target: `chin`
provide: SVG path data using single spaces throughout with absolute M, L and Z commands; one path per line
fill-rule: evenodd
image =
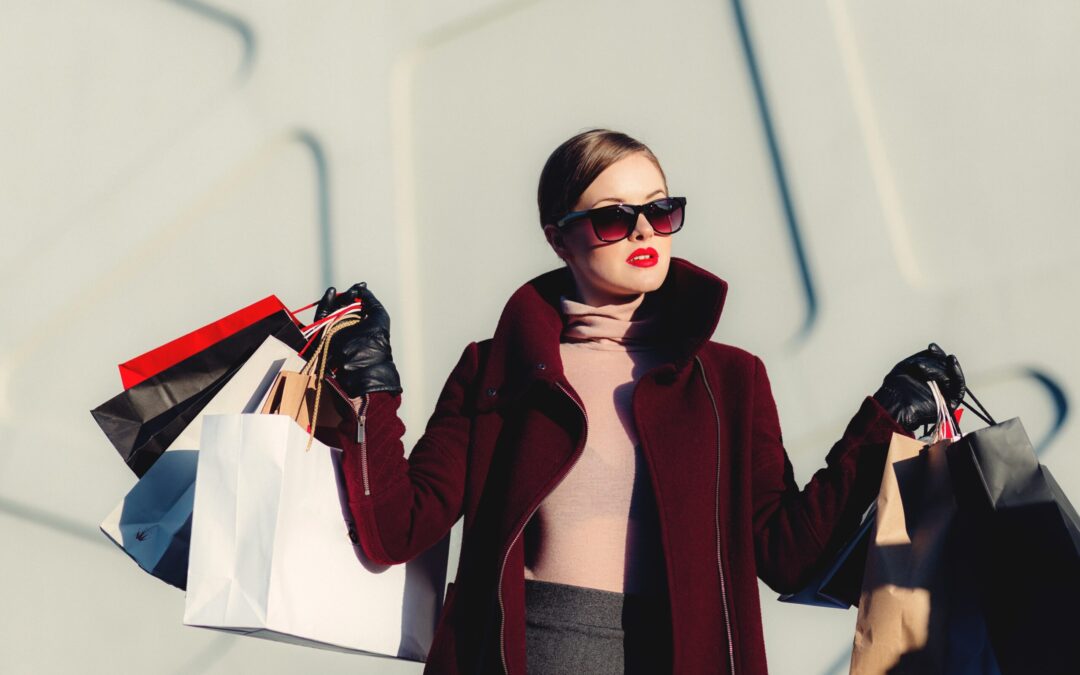
M 666 277 L 667 269 L 667 265 L 659 265 L 643 270 L 634 270 L 635 274 L 629 277 L 623 285 L 627 292 L 637 294 L 651 292 L 657 290 L 663 283 Z
M 667 275 L 669 267 L 669 260 L 662 260 L 652 267 L 638 270 L 631 270 L 637 274 L 634 280 L 635 285 L 641 288 L 643 292 L 652 291 L 658 289 L 663 283 Z
M 614 266 L 608 266 L 593 268 L 590 274 L 583 275 L 588 285 L 608 295 L 623 297 L 635 296 L 657 290 L 663 283 L 667 275 L 670 260 L 664 259 L 654 266 L 649 268 L 635 268 L 624 263 L 620 263 Z

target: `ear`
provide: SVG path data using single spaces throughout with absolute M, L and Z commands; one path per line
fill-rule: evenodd
M 563 233 L 559 228 L 551 224 L 543 225 L 544 234 L 547 241 L 559 258 L 565 260 L 571 255 Z

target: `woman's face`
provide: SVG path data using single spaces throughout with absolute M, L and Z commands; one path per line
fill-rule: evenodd
M 626 303 L 644 293 L 657 290 L 665 279 L 670 263 L 671 237 L 657 235 L 643 214 L 638 214 L 635 228 L 628 238 L 615 242 L 605 242 L 598 239 L 588 219 L 581 219 L 570 224 L 561 231 L 553 225 L 544 225 L 545 236 L 559 257 L 566 261 L 572 273 L 583 302 L 593 306 Z M 598 175 L 571 210 L 579 211 L 620 203 L 639 205 L 667 196 L 664 179 L 656 165 L 643 153 L 634 153 L 615 162 Z M 630 260 L 646 253 L 648 260 L 631 262 Z

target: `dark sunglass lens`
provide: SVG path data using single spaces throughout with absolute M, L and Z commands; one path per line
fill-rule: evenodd
M 597 236 L 604 241 L 617 241 L 626 237 L 629 231 L 629 225 L 636 216 L 616 205 L 598 210 L 590 215 Z
M 683 207 L 672 199 L 661 199 L 646 206 L 646 216 L 655 232 L 662 234 L 671 234 L 681 229 L 683 218 Z

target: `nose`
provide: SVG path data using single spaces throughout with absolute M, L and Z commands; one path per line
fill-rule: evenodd
M 631 235 L 631 239 L 638 240 L 646 239 L 654 235 L 654 230 L 643 213 L 639 213 L 637 216 L 637 221 L 634 229 Z

